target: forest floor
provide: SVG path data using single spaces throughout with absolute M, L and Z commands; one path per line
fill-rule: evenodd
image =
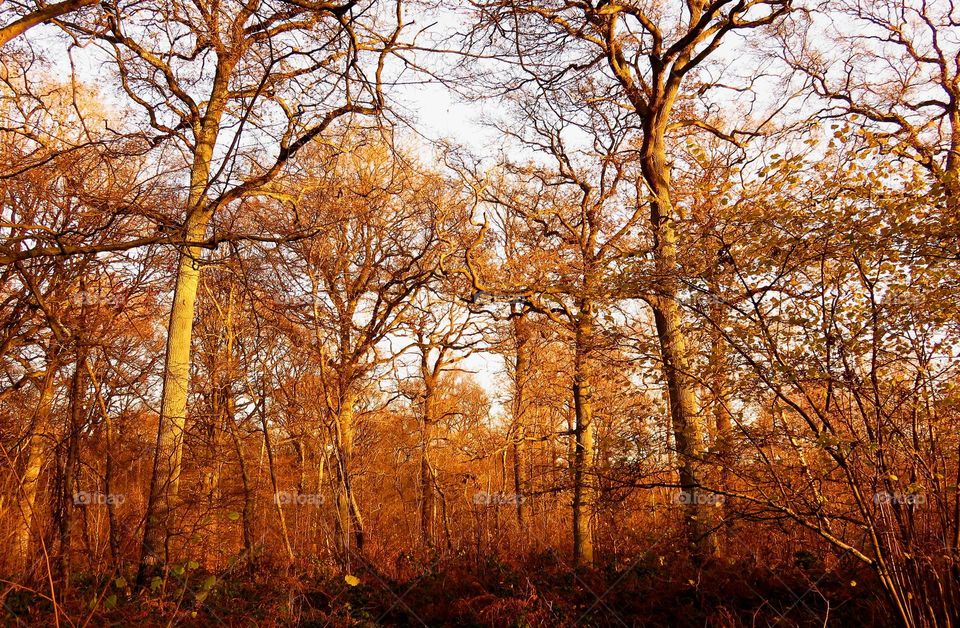
M 465 626 L 835 626 L 889 625 L 882 602 L 877 596 L 869 574 L 824 569 L 801 551 L 795 564 L 774 567 L 745 563 L 707 566 L 695 572 L 646 558 L 616 568 L 571 570 L 548 554 L 529 560 L 523 565 L 509 565 L 493 558 L 481 562 L 463 559 L 423 564 L 413 576 L 395 579 L 362 567 L 348 577 L 282 574 L 265 568 L 244 577 L 208 574 L 192 563 L 170 572 L 166 580 L 137 593 L 124 578 L 91 580 L 77 574 L 70 592 L 61 602 L 60 625 L 93 626 Z M 15 589 L 5 595 L 5 625 L 55 625 L 50 597 Z

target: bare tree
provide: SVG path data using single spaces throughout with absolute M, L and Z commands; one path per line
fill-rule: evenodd
M 443 211 L 445 189 L 438 178 L 420 174 L 400 157 L 393 157 L 391 146 L 358 140 L 351 151 L 314 155 L 313 160 L 304 164 L 303 178 L 289 180 L 290 192 L 299 195 L 297 202 L 308 222 L 330 225 L 324 232 L 294 244 L 295 256 L 287 263 L 276 261 L 288 284 L 299 288 L 289 295 L 284 315 L 299 327 L 292 331 L 316 353 L 323 390 L 323 403 L 334 448 L 338 536 L 342 565 L 348 568 L 353 551 L 362 551 L 365 533 L 353 485 L 353 455 L 358 411 L 366 378 L 391 358 L 391 351 L 382 344 L 411 314 L 411 298 L 429 281 L 436 263 L 436 235 L 434 218 Z M 325 183 L 314 172 L 327 172 Z
M 421 417 L 421 429 L 419 451 L 420 532 L 423 545 L 432 549 L 436 543 L 435 523 L 436 519 L 437 470 L 431 460 L 431 449 L 436 425 L 443 420 L 442 389 L 445 379 L 458 370 L 458 364 L 468 358 L 483 338 L 480 328 L 472 321 L 468 310 L 454 301 L 444 300 L 432 291 L 425 291 L 415 304 L 419 312 L 412 314 L 407 324 L 418 361 L 419 380 L 422 388 L 413 396 Z
M 693 127 L 738 143 L 750 130 L 722 131 L 694 102 L 708 91 L 725 86 L 706 75 L 697 75 L 732 33 L 776 23 L 791 10 L 790 0 L 711 1 L 690 0 L 674 11 L 649 10 L 635 2 L 521 2 L 496 0 L 475 3 L 480 30 L 471 35 L 470 46 L 477 54 L 517 64 L 509 89 L 529 85 L 550 98 L 566 85 L 581 84 L 585 103 L 602 99 L 635 115 L 640 132 L 638 154 L 653 240 L 654 282 L 643 296 L 653 309 L 669 394 L 674 436 L 679 455 L 680 483 L 691 496 L 687 519 L 695 556 L 705 557 L 712 553 L 709 524 L 698 505 L 700 478 L 698 467 L 704 445 L 695 379 L 690 371 L 691 359 L 679 305 L 681 245 L 678 239 L 678 222 L 684 218 L 683 208 L 675 205 L 667 140 L 672 131 Z
M 462 162 L 451 161 L 474 192 L 478 214 L 482 214 L 483 225 L 475 240 L 467 246 L 463 268 L 449 270 L 467 275 L 477 293 L 475 299 L 511 300 L 554 321 L 567 335 L 574 350 L 572 391 L 575 420 L 573 428 L 572 469 L 574 562 L 581 565 L 593 563 L 594 480 L 592 471 L 595 449 L 593 358 L 600 343 L 597 316 L 613 300 L 616 288 L 607 278 L 644 248 L 633 229 L 641 219 L 638 191 L 631 177 L 637 165 L 626 148 L 632 129 L 624 113 L 601 104 L 580 112 L 567 110 L 562 102 L 543 105 L 524 100 L 519 102 L 521 130 L 503 130 L 550 161 L 545 165 L 507 162 L 488 174 Z
M 929 193 L 943 197 L 949 212 L 957 213 L 960 181 L 960 68 L 957 64 L 957 37 L 960 32 L 953 4 L 910 0 L 893 2 L 851 0 L 825 6 L 813 13 L 798 14 L 773 53 L 807 80 L 808 89 L 826 103 L 819 115 L 826 119 L 844 119 L 860 127 L 869 145 L 902 162 L 919 164 L 928 174 L 932 187 Z M 956 253 L 949 241 L 956 236 L 953 229 L 947 229 L 942 242 L 935 242 L 933 246 L 945 246 L 951 255 Z
M 43 2 L 30 3 L 26 2 L 7 2 L 3 13 L 4 25 L 0 27 L 0 46 L 21 35 L 35 26 L 58 19 L 86 7 L 99 4 L 101 0 L 63 0 L 50 4 Z
M 382 80 L 385 61 L 403 26 L 398 2 L 393 25 L 384 34 L 366 20 L 372 8 L 351 1 L 298 6 L 282 2 L 229 3 L 117 4 L 106 9 L 102 27 L 94 29 L 72 24 L 74 31 L 95 37 L 111 55 L 120 85 L 129 99 L 141 107 L 156 135 L 153 142 L 169 142 L 184 154 L 184 172 L 189 182 L 183 217 L 175 229 L 182 248 L 170 316 L 154 475 L 145 526 L 140 579 L 165 556 L 179 484 L 189 376 L 192 328 L 203 245 L 212 218 L 224 207 L 262 191 L 277 176 L 294 154 L 340 119 L 351 114 L 375 114 L 383 108 Z M 264 161 L 262 149 L 269 145 L 273 158 Z

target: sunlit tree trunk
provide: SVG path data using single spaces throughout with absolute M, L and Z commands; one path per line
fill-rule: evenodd
M 575 566 L 588 566 L 594 563 L 593 532 L 593 518 L 594 496 L 591 473 L 595 453 L 591 377 L 589 358 L 594 326 L 592 304 L 582 302 L 576 329 L 573 390 L 575 418 L 574 426 L 573 479 L 573 557 Z
M 279 485 L 273 448 L 270 436 L 266 410 L 266 385 L 261 392 L 260 411 L 260 421 L 263 437 L 264 449 L 267 455 L 268 467 L 273 494 L 273 498 L 280 528 L 281 535 L 288 560 L 291 564 L 295 559 L 295 554 L 289 536 L 286 520 L 279 497 Z
M 214 149 L 219 132 L 220 120 L 225 106 L 232 63 L 222 59 L 212 90 L 210 100 L 199 131 L 192 164 L 187 216 L 184 231 L 186 245 L 180 256 L 173 302 L 168 324 L 163 387 L 156 448 L 146 516 L 140 567 L 138 578 L 142 585 L 145 572 L 167 558 L 168 542 L 173 525 L 172 517 L 178 497 L 189 381 L 193 323 L 202 256 L 201 247 L 193 244 L 204 240 L 211 214 L 205 202 Z
M 515 365 L 514 372 L 515 386 L 513 404 L 513 430 L 514 436 L 512 446 L 514 495 L 515 499 L 517 521 L 521 534 L 525 535 L 525 520 L 523 463 L 526 435 L 526 401 L 525 397 L 527 380 L 529 376 L 530 367 L 529 350 L 529 334 L 523 317 L 513 318 L 513 331 L 516 349 Z
M 421 535 L 424 546 L 433 547 L 435 542 L 433 525 L 435 517 L 436 503 L 429 448 L 435 421 L 436 390 L 435 383 L 428 375 L 425 379 L 425 386 L 424 409 L 421 441 L 420 464 L 420 485 L 421 497 L 420 520 Z
M 36 499 L 39 488 L 39 477 L 43 463 L 53 399 L 55 376 L 57 368 L 54 360 L 49 357 L 33 422 L 33 426 L 27 446 L 27 456 L 24 470 L 21 480 L 19 506 L 21 515 L 14 533 L 14 543 L 20 563 L 20 567 L 26 572 L 31 567 L 31 542 L 34 538 L 34 523 L 36 519 Z
M 183 436 L 186 420 L 186 408 L 189 378 L 192 330 L 199 276 L 200 247 L 189 247 L 181 256 L 172 310 L 169 321 L 161 410 L 142 549 L 142 568 L 149 568 L 167 559 L 167 542 L 173 526 L 172 516 L 178 497 L 182 458 Z M 188 240 L 200 239 L 205 235 L 207 220 L 202 219 L 194 222 L 188 229 Z
M 234 351 L 236 340 L 236 333 L 234 328 L 235 290 L 231 283 L 228 293 L 226 308 L 224 312 L 224 325 L 225 345 L 223 350 L 222 367 L 216 375 L 219 380 L 219 386 L 215 397 L 218 408 L 215 415 L 221 419 L 214 425 L 218 435 L 213 439 L 215 444 L 219 444 L 219 431 L 222 426 L 230 435 L 237 457 L 243 494 L 241 521 L 245 561 L 248 567 L 252 569 L 254 562 L 254 551 L 252 527 L 253 492 L 242 441 L 236 422 L 236 400 L 233 390 L 234 379 L 239 376 L 234 365 Z M 212 502 L 220 497 L 219 487 L 222 463 L 218 457 L 217 470 L 211 487 L 210 498 Z M 260 403 L 265 404 L 267 399 L 261 398 Z M 213 450 L 217 456 L 218 446 Z M 215 505 L 211 503 L 211 510 Z
M 104 423 L 105 452 L 104 471 L 104 492 L 108 495 L 113 495 L 115 472 L 115 454 L 113 448 L 116 442 L 114 425 L 105 402 L 99 381 L 88 359 L 84 363 L 84 369 L 92 385 L 98 407 Z M 116 563 L 120 558 L 119 530 L 117 520 L 116 504 L 114 500 L 110 500 L 106 503 L 108 515 L 108 533 L 112 559 Z
M 710 307 L 709 313 L 713 327 L 710 336 L 711 349 L 709 359 L 709 368 L 710 386 L 712 394 L 710 420 L 713 427 L 713 450 L 719 465 L 719 475 L 716 479 L 719 488 L 725 491 L 729 489 L 730 469 L 733 463 L 733 438 L 731 418 L 728 406 L 728 398 L 730 394 L 730 382 L 728 348 L 721 331 L 727 321 L 726 308 L 716 300 Z M 731 523 L 726 500 L 720 504 L 719 512 L 722 526 L 723 548 L 716 548 L 725 552 L 730 542 Z M 712 294 L 719 295 L 721 289 L 716 277 L 711 277 L 709 283 Z
M 352 485 L 352 463 L 355 432 L 355 407 L 357 396 L 351 385 L 344 390 L 336 422 L 336 427 L 338 444 L 337 449 L 338 490 L 336 495 L 337 508 L 338 541 L 344 567 L 349 566 L 351 554 L 355 551 L 362 552 L 364 540 L 363 526 L 356 503 Z
M 691 374 L 687 342 L 682 326 L 682 313 L 678 305 L 679 287 L 676 228 L 670 189 L 670 174 L 665 148 L 666 128 L 676 91 L 650 103 L 650 114 L 644 117 L 644 140 L 641 157 L 642 172 L 652 196 L 650 203 L 650 219 L 654 237 L 653 251 L 655 270 L 653 281 L 654 293 L 651 300 L 664 373 L 667 385 L 672 427 L 677 454 L 679 482 L 684 497 L 686 529 L 694 559 L 699 562 L 715 552 L 701 492 L 699 468 L 703 452 L 704 441 L 700 421 L 695 380 Z

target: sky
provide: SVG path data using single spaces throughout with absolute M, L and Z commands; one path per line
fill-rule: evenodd
M 466 102 L 450 88 L 422 74 L 407 72 L 402 75 L 401 84 L 391 88 L 388 96 L 401 123 L 401 137 L 412 146 L 417 147 L 428 160 L 435 142 L 450 141 L 463 146 L 475 154 L 487 156 L 495 155 L 501 141 L 493 130 L 483 124 L 484 118 L 504 116 L 505 110 L 496 101 Z M 502 360 L 489 354 L 476 353 L 460 366 L 475 373 L 474 377 L 493 397 L 502 399 L 507 391 Z M 421 11 L 407 16 L 411 31 L 428 26 L 427 31 L 421 35 L 421 41 L 429 43 L 432 33 L 437 37 L 458 30 L 458 16 L 448 10 L 443 13 Z M 77 50 L 73 56 L 81 79 L 93 84 L 108 85 L 100 77 L 102 70 L 98 58 L 103 58 L 103 54 L 95 54 L 90 50 Z M 66 55 L 57 54 L 46 59 L 52 75 L 65 79 L 69 77 L 70 67 Z M 30 35 L 32 41 L 52 40 L 57 31 L 55 27 L 47 26 Z M 117 106 L 128 101 L 125 96 L 107 91 L 103 96 Z M 61 51 L 63 47 L 62 35 L 59 42 L 50 44 L 48 49 Z

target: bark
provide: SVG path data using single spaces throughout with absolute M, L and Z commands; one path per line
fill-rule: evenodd
M 209 426 L 210 434 L 209 459 L 213 461 L 213 468 L 205 475 L 206 508 L 208 512 L 215 512 L 223 497 L 221 487 L 223 470 L 222 445 L 223 437 L 227 428 L 225 422 L 230 412 L 227 407 L 232 403 L 232 393 L 229 388 L 229 384 L 224 384 L 214 395 L 215 401 L 212 405 L 211 422 Z M 215 516 L 210 523 L 211 535 L 220 536 L 218 520 Z
M 593 313 L 591 304 L 581 304 L 580 315 L 577 321 L 573 389 L 575 420 L 574 426 L 573 479 L 574 483 L 573 500 L 573 560 L 576 567 L 593 565 L 594 560 L 593 533 L 593 520 L 594 494 L 591 484 L 591 473 L 595 453 L 594 449 L 592 391 L 590 375 L 589 354 L 593 331 Z
M 66 452 L 61 480 L 58 509 L 59 554 L 57 558 L 57 572 L 63 590 L 69 586 L 70 565 L 70 551 L 72 536 L 73 494 L 79 463 L 79 443 L 83 411 L 84 395 L 83 366 L 86 362 L 86 351 L 82 348 L 77 348 L 75 367 L 71 385 L 68 431 L 66 441 Z
M 233 287 L 231 284 L 225 308 L 217 307 L 217 311 L 223 316 L 223 330 L 224 346 L 222 350 L 216 347 L 209 369 L 211 385 L 210 402 L 210 420 L 206 427 L 209 432 L 209 452 L 206 458 L 212 461 L 213 467 L 203 478 L 207 501 L 206 508 L 208 512 L 214 512 L 223 495 L 221 491 L 222 465 L 221 447 L 223 436 L 231 429 L 225 424 L 229 420 L 233 420 L 232 406 L 234 373 L 232 363 L 234 341 L 233 322 Z M 211 532 L 215 535 L 220 535 L 218 522 L 215 517 L 210 523 Z
M 649 114 L 644 117 L 644 140 L 641 153 L 641 164 L 644 178 L 651 193 L 650 218 L 654 236 L 653 251 L 655 270 L 653 278 L 654 293 L 651 298 L 663 368 L 668 390 L 671 419 L 677 455 L 679 482 L 685 501 L 685 526 L 694 562 L 701 562 L 715 552 L 700 483 L 700 464 L 703 452 L 703 436 L 700 424 L 695 380 L 691 375 L 687 343 L 682 327 L 682 314 L 678 306 L 679 270 L 674 212 L 670 191 L 670 174 L 665 151 L 665 135 L 667 123 L 676 93 L 674 88 L 673 92 L 652 103 Z
M 200 252 L 198 247 L 190 247 L 181 255 L 173 303 L 168 326 L 168 335 L 161 409 L 142 549 L 141 574 L 169 558 L 167 545 L 174 523 L 172 519 L 178 498 L 189 378 L 192 331 L 199 277 Z M 203 217 L 193 221 L 188 230 L 190 240 L 199 239 L 206 232 L 207 220 Z
M 306 446 L 302 439 L 292 435 L 290 441 L 295 454 L 297 458 L 298 478 L 296 488 L 298 493 L 306 492 L 304 491 L 307 467 L 307 459 Z
M 243 507 L 241 515 L 244 548 L 247 564 L 252 567 L 254 563 L 254 548 L 252 528 L 253 504 L 253 492 L 248 465 L 243 449 L 243 445 L 235 419 L 235 402 L 231 395 L 227 405 L 225 421 L 231 436 L 238 463 L 243 493 Z
M 109 495 L 113 494 L 115 464 L 114 461 L 113 448 L 115 440 L 114 426 L 103 397 L 99 382 L 90 364 L 89 360 L 85 360 L 84 364 L 85 370 L 93 387 L 99 409 L 104 420 L 105 451 L 104 492 Z M 106 505 L 108 513 L 109 543 L 111 550 L 111 556 L 115 564 L 120 560 L 120 550 L 115 500 L 108 500 Z
M 523 459 L 525 450 L 526 432 L 526 401 L 525 397 L 527 380 L 529 376 L 530 365 L 529 346 L 529 334 L 523 317 L 519 317 L 513 320 L 513 329 L 516 346 L 516 358 L 514 371 L 515 387 L 513 404 L 514 438 L 512 447 L 514 492 L 515 494 L 517 523 L 522 535 L 526 536 L 524 497 L 525 478 L 523 476 Z
M 429 457 L 429 451 L 436 415 L 436 383 L 434 377 L 428 373 L 424 373 L 425 392 L 424 397 L 424 409 L 422 421 L 422 427 L 420 461 L 420 485 L 421 497 L 420 520 L 421 539 L 425 547 L 433 547 L 435 543 L 434 524 L 436 506 L 433 473 Z
M 711 306 L 710 314 L 714 328 L 711 334 L 711 348 L 709 369 L 713 396 L 711 407 L 711 419 L 714 431 L 714 453 L 720 466 L 717 482 L 719 488 L 725 492 L 729 489 L 730 471 L 733 461 L 733 439 L 731 418 L 727 405 L 730 389 L 729 363 L 726 343 L 720 331 L 727 321 L 726 308 L 718 302 Z M 722 531 L 724 550 L 730 545 L 731 527 L 730 512 L 725 500 L 719 507 Z M 720 295 L 720 287 L 714 276 L 710 281 L 713 294 Z
M 272 444 L 270 438 L 268 425 L 266 420 L 265 403 L 265 399 L 261 399 L 261 425 L 263 433 L 264 445 L 268 461 L 268 467 L 274 498 L 279 524 L 280 522 L 281 533 L 288 559 L 291 563 L 295 560 L 295 555 L 290 541 L 285 518 L 282 507 L 279 501 L 279 485 L 277 477 Z
M 54 361 L 48 358 L 48 363 L 45 371 L 39 399 L 32 426 L 32 431 L 27 446 L 27 458 L 20 484 L 20 495 L 19 506 L 21 515 L 14 533 L 14 543 L 24 575 L 28 577 L 31 567 L 32 542 L 35 537 L 35 514 L 36 499 L 39 489 L 39 477 L 43 462 L 45 443 L 48 437 L 49 423 L 54 393 L 54 384 L 57 367 Z
M 202 254 L 199 246 L 185 246 L 180 256 L 173 303 L 169 320 L 164 370 L 164 379 L 156 448 L 146 515 L 138 582 L 142 585 L 145 581 L 146 573 L 164 560 L 168 560 L 168 542 L 174 523 L 172 518 L 178 498 L 188 391 L 193 323 Z M 220 59 L 206 112 L 201 121 L 191 168 L 190 188 L 184 232 L 185 242 L 202 242 L 212 215 L 206 202 L 213 153 L 220 130 L 220 121 L 227 102 L 229 82 L 235 60 L 228 56 Z
M 38 25 L 58 18 L 87 6 L 99 4 L 100 0 L 66 0 L 61 2 L 44 6 L 25 15 L 0 29 L 0 46 L 19 36 L 31 28 Z
M 351 386 L 347 386 L 342 398 L 336 422 L 338 487 L 337 496 L 337 513 L 338 541 L 344 567 L 349 567 L 350 557 L 354 550 L 362 553 L 364 540 L 363 525 L 356 502 L 352 485 L 352 462 L 355 431 L 355 411 L 356 395 Z
M 447 498 L 445 493 L 441 486 L 438 483 L 435 487 L 440 497 L 441 513 L 441 518 L 443 526 L 445 543 L 447 551 L 452 551 L 453 549 L 452 539 L 448 509 Z

